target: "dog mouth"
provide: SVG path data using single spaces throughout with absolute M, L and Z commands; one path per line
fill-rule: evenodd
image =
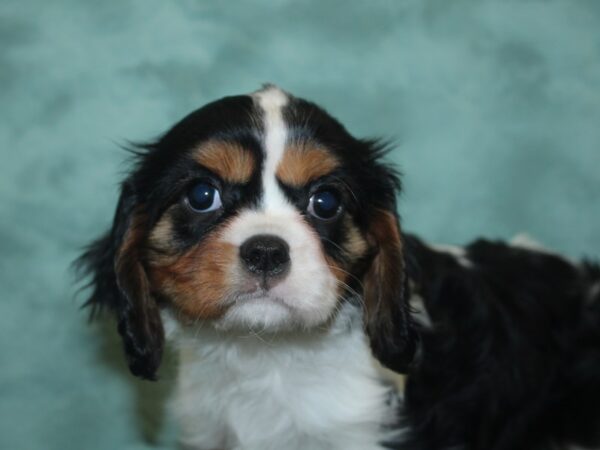
M 216 329 L 227 330 L 242 330 L 283 331 L 289 329 L 293 324 L 295 328 L 302 325 L 301 315 L 292 302 L 274 294 L 267 289 L 259 288 L 252 291 L 233 293 L 227 300 L 227 314 L 215 323 Z
M 233 304 L 266 303 L 277 303 L 287 306 L 287 302 L 282 298 L 274 295 L 270 289 L 260 285 L 256 289 L 249 291 L 243 291 L 231 296 L 228 303 Z

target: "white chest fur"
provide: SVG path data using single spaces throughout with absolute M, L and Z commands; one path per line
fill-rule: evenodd
M 322 330 L 295 334 L 263 336 L 241 332 L 219 332 L 208 326 L 172 332 L 171 340 L 179 347 L 180 361 L 177 387 L 172 407 L 182 426 L 182 444 L 189 449 L 286 450 L 306 449 L 317 450 L 359 450 L 381 449 L 378 443 L 385 438 L 382 426 L 394 420 L 395 412 L 388 402 L 391 388 L 383 382 L 372 360 L 357 311 L 352 306 L 345 306 L 333 322 Z

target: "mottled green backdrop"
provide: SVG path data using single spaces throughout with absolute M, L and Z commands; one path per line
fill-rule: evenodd
M 324 105 L 357 135 L 394 138 L 398 145 L 391 158 L 404 169 L 405 190 L 400 208 L 406 227 L 438 242 L 461 243 L 480 234 L 504 238 L 525 230 L 549 246 L 575 256 L 600 255 L 600 1 L 594 0 L 471 0 L 312 1 L 258 0 L 245 2 L 171 1 L 1 0 L 0 9 L 0 449 L 136 449 L 173 446 L 174 427 L 160 412 L 173 375 L 168 370 L 159 384 L 135 382 L 126 373 L 109 325 L 87 326 L 68 267 L 80 247 L 108 226 L 127 157 L 118 144 L 154 137 L 191 109 L 223 95 L 249 92 L 267 80 Z

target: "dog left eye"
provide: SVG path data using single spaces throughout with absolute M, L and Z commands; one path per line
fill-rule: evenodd
M 205 182 L 199 182 L 191 187 L 187 194 L 187 202 L 191 209 L 196 212 L 203 213 L 214 211 L 218 209 L 222 206 L 222 203 L 219 190 L 210 184 Z
M 310 197 L 307 211 L 315 217 L 324 220 L 330 220 L 338 216 L 341 211 L 341 200 L 339 194 L 332 190 L 322 190 L 315 193 Z

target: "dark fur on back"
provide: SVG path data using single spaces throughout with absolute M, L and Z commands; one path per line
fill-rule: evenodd
M 600 269 L 591 263 L 574 264 L 553 254 L 513 247 L 502 243 L 479 240 L 466 247 L 462 264 L 456 256 L 431 249 L 414 236 L 406 236 L 407 271 L 415 286 L 415 293 L 422 297 L 433 326 L 421 326 L 421 347 L 418 359 L 408 379 L 404 415 L 412 430 L 410 441 L 402 449 L 442 449 L 528 450 L 558 448 L 568 443 L 586 446 L 600 446 L 600 291 Z

